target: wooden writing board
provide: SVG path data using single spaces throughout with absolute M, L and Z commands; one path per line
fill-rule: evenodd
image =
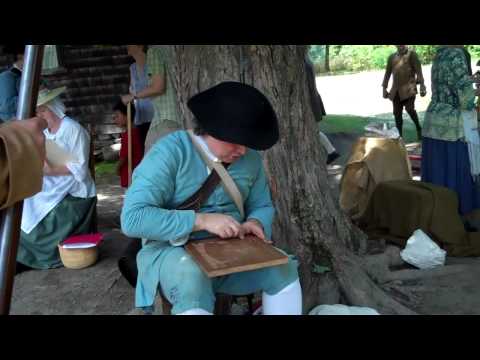
M 209 278 L 213 278 L 232 274 L 242 272 L 257 270 L 264 268 L 287 264 L 289 260 L 287 256 L 282 253 L 271 245 L 254 236 L 247 236 L 243 240 L 238 238 L 234 239 L 218 239 L 220 238 L 192 241 L 185 246 L 186 250 L 193 258 Z

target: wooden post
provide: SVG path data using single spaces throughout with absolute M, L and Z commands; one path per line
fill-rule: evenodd
M 128 143 L 128 187 L 130 187 L 132 183 L 133 163 L 133 155 L 132 150 L 133 152 L 132 139 L 132 113 L 131 102 L 129 102 L 127 106 L 127 121 Z

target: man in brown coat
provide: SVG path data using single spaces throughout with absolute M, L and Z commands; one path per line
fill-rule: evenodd
M 45 156 L 45 139 L 43 131 L 47 126 L 45 120 L 37 118 L 21 121 L 16 121 L 0 126 L 0 210 L 11 206 L 17 202 L 32 196 L 41 191 L 43 179 L 43 167 Z
M 405 45 L 397 45 L 397 52 L 390 56 L 387 63 L 387 67 L 383 83 L 383 95 L 385 99 L 389 98 L 393 103 L 396 125 L 401 136 L 403 136 L 403 109 L 405 108 L 407 112 L 415 124 L 417 131 L 418 140 L 420 141 L 422 137 L 421 131 L 422 131 L 415 107 L 415 103 L 417 92 L 417 84 L 420 84 L 420 94 L 423 98 L 427 93 L 424 81 L 421 64 L 416 53 Z M 390 78 L 393 73 L 393 85 L 390 92 L 387 90 Z

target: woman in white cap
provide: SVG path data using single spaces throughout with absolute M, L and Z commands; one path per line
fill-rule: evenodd
M 37 104 L 37 116 L 43 118 L 48 124 L 45 134 L 47 141 L 52 141 L 70 155 L 70 159 L 62 165 L 53 164 L 46 160 L 44 166 L 44 174 L 42 191 L 33 197 L 25 200 L 21 228 L 21 236 L 17 259 L 17 272 L 29 269 L 49 269 L 61 267 L 62 265 L 57 247 L 60 242 L 71 236 L 90 233 L 94 213 L 96 205 L 96 188 L 89 169 L 90 139 L 88 132 L 78 123 L 65 115 L 65 106 L 59 97 L 67 88 L 53 90 L 44 89 L 40 92 Z

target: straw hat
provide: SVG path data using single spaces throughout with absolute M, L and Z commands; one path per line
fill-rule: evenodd
M 98 247 L 96 246 L 91 248 L 83 249 L 64 249 L 60 243 L 59 247 L 60 257 L 65 267 L 66 268 L 75 270 L 79 270 L 87 268 L 93 265 L 97 262 L 98 258 Z
M 39 92 L 37 104 L 37 107 L 44 105 L 50 102 L 58 97 L 62 94 L 67 90 L 67 87 L 63 86 L 65 87 L 62 87 L 50 90 L 51 89 L 43 89 Z

